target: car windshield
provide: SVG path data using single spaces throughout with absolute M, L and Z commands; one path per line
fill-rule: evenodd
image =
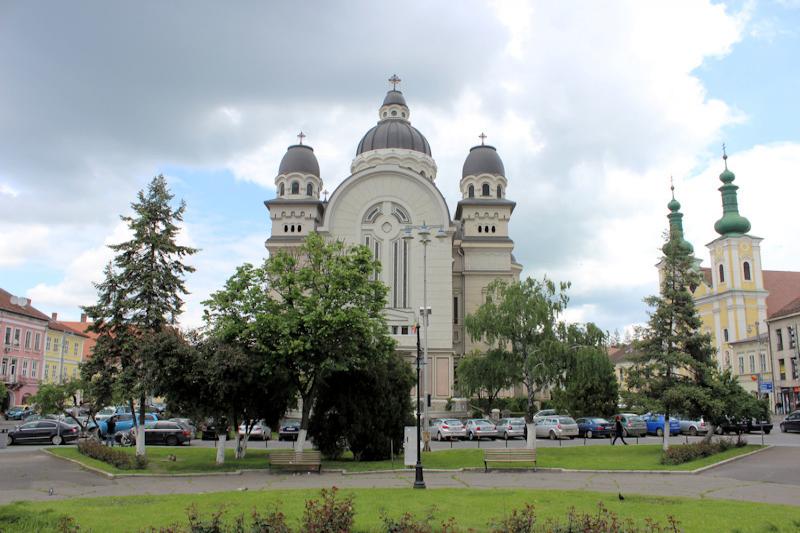
M 509 419 L 508 422 L 509 424 L 514 425 L 525 425 L 525 420 L 521 418 L 516 418 L 512 419 Z
M 569 417 L 561 417 L 557 420 L 562 424 L 575 424 L 575 420 Z
M 445 424 L 452 425 L 462 425 L 462 423 L 460 420 L 454 419 L 448 419 L 443 421 Z
M 492 423 L 486 420 L 480 419 L 482 420 L 476 420 L 475 423 L 477 425 L 493 425 Z
M 609 424 L 609 421 L 605 419 L 601 418 L 596 418 L 592 419 L 592 421 L 597 424 Z

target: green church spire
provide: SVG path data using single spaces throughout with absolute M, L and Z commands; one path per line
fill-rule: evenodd
M 723 209 L 723 216 L 715 224 L 714 228 L 721 236 L 738 236 L 746 233 L 750 230 L 751 225 L 747 218 L 740 215 L 738 211 L 737 193 L 738 187 L 733 184 L 735 177 L 734 173 L 729 170 L 727 166 L 727 155 L 725 151 L 725 146 L 723 143 L 723 157 L 725 169 L 718 178 L 724 183 L 718 190 L 721 192 Z
M 670 246 L 677 245 L 689 255 L 693 255 L 693 246 L 684 237 L 682 222 L 683 215 L 680 211 L 681 204 L 675 199 L 674 192 L 674 185 L 671 184 L 672 199 L 667 205 L 671 213 L 667 216 L 670 226 L 670 240 L 661 248 L 666 255 Z

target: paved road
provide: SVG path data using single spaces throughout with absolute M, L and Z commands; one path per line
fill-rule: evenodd
M 354 475 L 327 473 L 321 475 L 260 472 L 247 472 L 241 475 L 152 478 L 120 478 L 112 480 L 84 470 L 74 464 L 54 458 L 31 447 L 22 452 L 0 454 L 0 504 L 18 500 L 39 500 L 55 498 L 210 492 L 241 489 L 278 489 L 326 487 L 371 488 L 376 487 L 405 488 L 413 485 L 413 472 Z M 425 479 L 429 488 L 518 488 L 582 490 L 723 499 L 732 499 L 800 506 L 800 481 L 789 472 L 785 478 L 793 483 L 775 483 L 770 480 L 753 479 L 751 463 L 772 472 L 786 467 L 787 458 L 794 450 L 774 448 L 755 455 L 740 467 L 724 466 L 701 475 L 675 474 L 631 474 L 531 472 L 440 472 L 426 472 Z M 54 490 L 54 496 L 47 495 L 50 488 Z

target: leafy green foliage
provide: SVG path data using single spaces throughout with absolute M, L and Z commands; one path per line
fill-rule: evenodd
M 355 511 L 352 495 L 337 500 L 338 489 L 334 486 L 330 489 L 321 489 L 321 500 L 307 500 L 301 528 L 302 533 L 339 533 L 352 531 Z
M 389 334 L 382 315 L 387 289 L 381 282 L 371 278 L 380 265 L 364 246 L 350 247 L 339 241 L 327 242 L 318 234 L 311 233 L 296 254 L 288 251 L 279 252 L 267 260 L 261 268 L 243 264 L 226 284 L 225 290 L 214 294 L 207 303 L 206 320 L 221 337 L 239 346 L 245 346 L 265 354 L 271 365 L 284 370 L 303 401 L 301 428 L 306 430 L 322 381 L 332 373 L 362 367 L 376 353 L 381 353 Z
M 574 355 L 574 365 L 567 374 L 564 388 L 553 390 L 553 401 L 555 408 L 568 413 L 573 417 L 594 416 L 610 416 L 616 413 L 619 394 L 619 388 L 613 366 L 606 353 L 604 348 L 588 347 L 580 347 Z
M 128 454 L 120 449 L 106 446 L 94 439 L 81 439 L 78 444 L 77 448 L 79 453 L 88 457 L 105 462 L 121 470 L 138 470 L 145 469 L 147 465 L 146 457 Z
M 410 390 L 416 384 L 415 376 L 408 363 L 394 351 L 393 343 L 386 342 L 382 353 L 373 354 L 375 359 L 356 369 L 333 372 L 324 381 L 320 388 L 316 408 L 311 416 L 309 432 L 316 445 L 326 457 L 337 458 L 349 447 L 356 461 L 369 461 L 389 459 L 392 448 L 397 452 L 402 448 L 404 426 L 413 424 Z
M 534 398 L 536 391 L 562 382 L 568 358 L 564 355 L 567 350 L 558 335 L 558 320 L 568 301 L 566 293 L 570 283 L 556 284 L 549 279 L 537 280 L 528 278 L 522 281 L 509 283 L 499 279 L 490 283 L 486 292 L 486 302 L 465 319 L 466 328 L 474 341 L 482 340 L 492 348 L 507 351 L 509 358 L 519 370 L 528 393 L 527 415 L 530 419 L 535 411 Z
M 466 356 L 459 362 L 456 373 L 458 377 L 458 389 L 460 393 L 468 397 L 476 396 L 479 401 L 485 399 L 490 410 L 498 395 L 502 390 L 510 387 L 519 381 L 519 369 L 506 350 L 492 349 L 483 354 L 476 351 Z
M 69 408 L 79 407 L 78 396 L 83 387 L 81 380 L 71 380 L 61 384 L 56 384 L 44 383 L 40 385 L 36 394 L 29 400 L 39 414 L 59 414 L 64 413 L 71 417 L 82 429 L 85 429 L 80 420 L 76 418 Z
M 9 406 L 9 401 L 8 390 L 4 382 L 0 381 L 0 413 L 4 412 Z

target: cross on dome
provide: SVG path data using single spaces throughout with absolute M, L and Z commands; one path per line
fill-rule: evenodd
M 486 134 L 482 132 L 478 137 L 481 139 L 481 145 L 485 145 L 485 142 L 484 142 L 487 137 L 487 135 L 484 135 Z
M 723 154 L 723 158 L 726 171 L 727 169 L 727 160 L 726 145 L 724 142 L 722 145 Z
M 670 179 L 670 189 L 672 193 L 672 197 L 673 201 L 675 199 L 674 192 L 675 189 L 673 180 L 673 176 L 671 174 Z
M 397 90 L 396 88 L 398 84 L 402 81 L 396 74 L 393 74 L 388 80 L 393 86 L 393 90 Z
M 299 144 L 302 145 L 303 145 L 303 139 L 308 136 L 301 131 L 300 131 L 298 135 L 297 136 L 299 140 Z

